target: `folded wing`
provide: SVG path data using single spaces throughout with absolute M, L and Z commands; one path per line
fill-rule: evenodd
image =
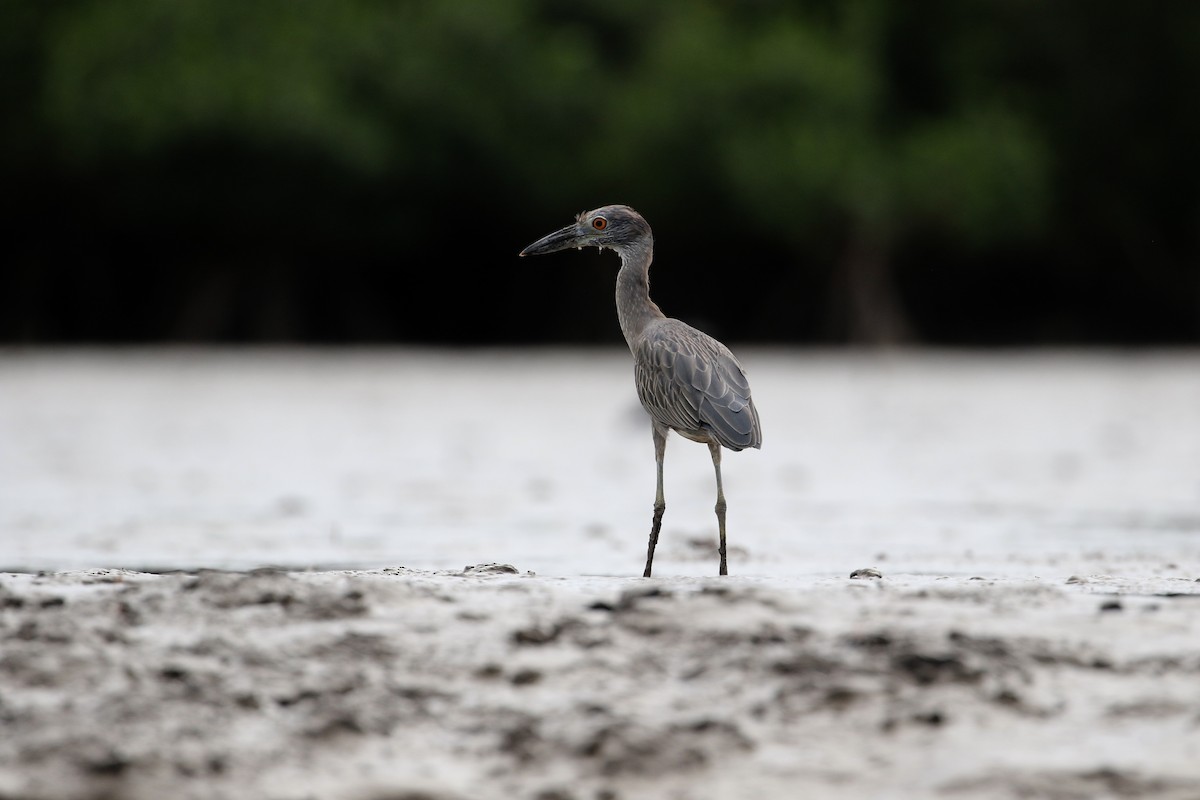
M 639 398 L 654 420 L 683 433 L 708 433 L 722 445 L 734 451 L 761 445 L 761 427 L 744 371 L 732 353 L 718 341 L 678 320 L 664 319 L 647 329 L 634 349 L 635 377 Z

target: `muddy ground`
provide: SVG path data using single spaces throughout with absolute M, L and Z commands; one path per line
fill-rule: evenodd
M 393 569 L 363 572 L 205 572 L 162 575 L 113 571 L 4 576 L 0 603 L 0 797 L 23 798 L 545 798 L 907 797 L 1192 798 L 1200 796 L 1200 586 L 1188 577 L 1162 578 L 1132 594 L 1113 579 L 1070 583 L 960 578 L 828 579 L 797 585 L 741 579 L 548 579 L 493 568 L 452 574 Z
M 0 353 L 0 799 L 268 798 L 601 800 L 605 798 L 1200 798 L 1200 357 L 1195 354 L 743 354 L 763 417 L 765 449 L 726 457 L 731 577 L 717 579 L 708 453 L 677 438 L 667 447 L 667 513 L 653 580 L 640 579 L 653 487 L 653 455 L 623 352 L 33 352 Z M 848 577 L 870 566 L 883 577 Z

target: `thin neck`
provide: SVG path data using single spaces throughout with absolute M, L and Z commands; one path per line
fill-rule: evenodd
M 623 263 L 616 280 L 616 303 L 619 322 L 624 336 L 631 350 L 649 323 L 664 316 L 658 306 L 650 299 L 648 274 L 653 252 L 653 239 L 649 235 L 634 243 L 617 249 Z

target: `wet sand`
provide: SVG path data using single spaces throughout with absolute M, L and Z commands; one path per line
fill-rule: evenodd
M 627 354 L 601 353 L 7 353 L 0 362 L 0 723 L 0 798 L 541 798 L 1200 798 L 1200 359 L 1193 354 L 1036 356 L 745 354 L 767 435 L 764 450 L 725 459 L 733 576 L 715 578 L 708 453 L 677 438 L 668 447 L 668 508 L 654 579 L 639 579 L 654 478 L 649 436 L 631 403 Z M 848 578 L 868 566 L 883 577 Z

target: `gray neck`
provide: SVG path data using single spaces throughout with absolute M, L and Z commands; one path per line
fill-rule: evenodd
M 616 282 L 616 304 L 619 322 L 625 339 L 632 350 L 634 345 L 650 322 L 665 316 L 649 296 L 648 274 L 653 252 L 653 240 L 651 236 L 646 236 L 631 244 L 615 248 L 623 261 Z

